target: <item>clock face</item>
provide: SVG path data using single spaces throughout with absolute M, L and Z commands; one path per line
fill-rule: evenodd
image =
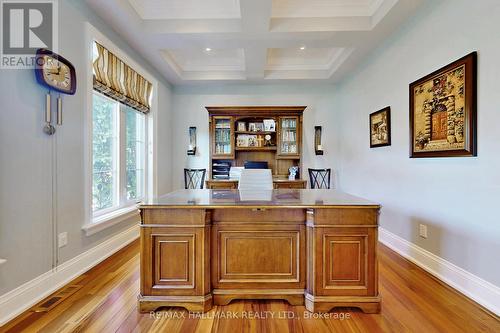
M 43 76 L 46 82 L 56 88 L 66 91 L 70 91 L 72 85 L 70 71 L 69 67 L 55 58 L 47 55 L 43 57 L 44 61 L 43 69 Z
M 38 49 L 36 55 L 36 63 L 35 72 L 38 83 L 51 89 L 63 93 L 73 95 L 76 91 L 76 72 L 74 66 L 67 60 L 63 57 L 47 49 Z

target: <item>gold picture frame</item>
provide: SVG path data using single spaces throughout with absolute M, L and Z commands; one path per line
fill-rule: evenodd
M 409 85 L 410 135 L 410 158 L 433 157 L 477 156 L 476 149 L 477 144 L 476 135 L 477 63 L 477 53 L 474 52 L 414 82 Z

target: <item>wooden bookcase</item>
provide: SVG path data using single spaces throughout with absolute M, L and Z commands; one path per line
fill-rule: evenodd
M 267 161 L 275 179 L 287 178 L 290 166 L 299 166 L 299 172 L 298 179 L 300 179 L 303 172 L 301 163 L 302 141 L 302 119 L 305 106 L 217 106 L 215 107 L 206 107 L 209 113 L 210 161 L 208 179 L 213 180 L 221 180 L 227 170 L 226 166 L 243 166 L 245 161 Z M 257 130 L 249 129 L 250 124 L 261 124 L 266 119 L 273 119 L 275 123 L 275 131 L 265 131 L 257 125 Z M 240 144 L 245 135 L 250 135 L 253 146 L 244 146 L 238 145 L 238 137 Z M 271 136 L 271 144 L 264 145 L 266 135 Z M 245 123 L 245 129 L 238 128 L 238 123 Z

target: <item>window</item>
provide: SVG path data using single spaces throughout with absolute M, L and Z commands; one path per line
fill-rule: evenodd
M 129 107 L 125 107 L 126 127 L 126 192 L 127 200 L 138 200 L 144 197 L 145 183 L 145 155 L 146 151 L 145 138 L 145 115 L 137 112 Z
M 87 22 L 86 42 L 88 47 L 87 80 L 88 84 L 87 99 L 88 111 L 85 120 L 87 138 L 85 147 L 87 176 L 86 187 L 86 219 L 82 228 L 88 237 L 118 223 L 138 217 L 137 202 L 143 201 L 156 194 L 155 177 L 156 173 L 154 156 L 156 141 L 155 132 L 158 106 L 156 92 L 157 82 L 152 75 L 145 70 L 104 35 Z
M 94 91 L 93 96 L 92 125 L 92 163 L 93 167 L 92 184 L 92 207 L 93 215 L 97 216 L 132 205 L 145 198 L 146 170 L 146 115 L 136 111 L 130 107 L 125 105 Z
M 93 152 L 92 156 L 93 166 L 92 191 L 92 208 L 94 212 L 116 207 L 118 204 L 118 195 L 119 162 L 118 155 L 119 137 L 118 114 L 117 109 L 118 103 L 95 92 L 93 98 L 93 112 L 92 116 L 93 128 Z

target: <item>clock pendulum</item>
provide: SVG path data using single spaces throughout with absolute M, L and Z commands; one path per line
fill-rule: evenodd
M 43 128 L 44 133 L 48 134 L 46 135 L 51 135 L 55 134 L 56 129 L 55 128 L 51 123 L 51 95 L 50 90 L 49 90 L 46 96 L 46 100 L 45 119 L 45 125 Z
M 56 122 L 58 126 L 61 126 L 62 124 L 62 97 L 60 93 L 59 94 L 57 100 L 57 117 Z

